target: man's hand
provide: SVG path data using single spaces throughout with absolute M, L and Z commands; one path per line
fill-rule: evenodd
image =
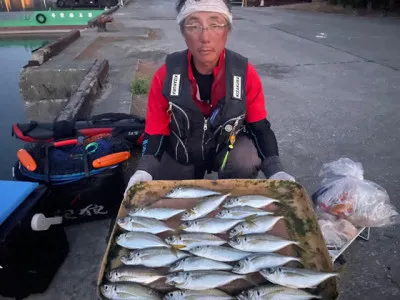
M 279 172 L 278 172 L 269 177 L 269 179 L 274 180 L 281 180 L 296 181 L 294 177 L 286 173 L 286 172 L 281 171 Z
M 137 170 L 132 176 L 129 181 L 126 189 L 124 193 L 124 199 L 126 198 L 128 190 L 134 185 L 139 182 L 147 181 L 151 181 L 153 179 L 151 175 L 148 172 L 140 170 Z

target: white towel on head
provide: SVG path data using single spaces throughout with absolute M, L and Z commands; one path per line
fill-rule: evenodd
M 180 12 L 177 16 L 177 24 L 181 23 L 186 17 L 193 13 L 203 11 L 211 12 L 215 12 L 223 14 L 228 20 L 231 25 L 232 23 L 232 15 L 228 8 L 223 0 L 187 0 L 182 8 Z

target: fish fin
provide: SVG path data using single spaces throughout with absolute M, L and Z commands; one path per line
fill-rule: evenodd
M 251 278 L 251 274 L 246 274 L 245 276 L 244 274 L 242 278 L 246 281 L 253 285 L 254 286 L 259 287 L 259 284 L 255 283 L 253 279 Z
M 172 247 L 170 248 L 173 253 L 177 258 L 178 256 L 178 251 L 180 250 L 176 249 L 178 248 Z
M 255 217 L 257 217 L 257 214 L 253 214 L 255 215 L 251 215 L 245 218 L 245 222 L 249 224 L 251 227 L 255 227 L 256 225 L 254 221 Z
M 180 250 L 186 248 L 186 245 L 181 245 L 177 244 L 179 245 L 172 245 L 171 244 L 172 248 Z

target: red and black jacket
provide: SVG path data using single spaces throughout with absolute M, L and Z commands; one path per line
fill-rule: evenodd
M 201 100 L 191 64 L 191 55 L 188 50 L 167 55 L 166 63 L 158 70 L 153 78 L 149 94 L 146 121 L 145 136 L 143 144 L 143 157 L 137 168 L 148 172 L 153 175 L 157 164 L 154 159 L 145 159 L 151 157 L 160 159 L 165 150 L 181 164 L 188 164 L 201 165 L 217 152 L 224 149 L 231 131 L 235 130 L 239 134 L 249 134 L 254 140 L 260 157 L 263 161 L 263 171 L 267 177 L 281 170 L 276 139 L 267 119 L 267 114 L 261 81 L 255 69 L 246 58 L 232 51 L 226 49 L 221 54 L 218 64 L 213 72 L 214 78 L 211 93 L 211 101 L 208 103 Z

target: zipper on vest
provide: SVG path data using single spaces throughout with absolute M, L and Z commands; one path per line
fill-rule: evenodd
M 202 148 L 202 155 L 203 161 L 205 160 L 204 153 L 204 146 L 205 134 L 208 128 L 207 124 L 208 120 L 207 118 L 204 118 L 203 133 L 201 146 Z

